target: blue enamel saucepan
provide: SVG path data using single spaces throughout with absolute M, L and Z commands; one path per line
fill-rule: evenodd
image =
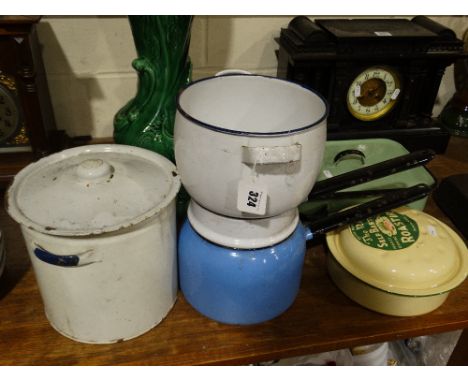
M 334 229 L 411 202 L 428 195 L 431 190 L 429 186 L 421 184 L 410 188 L 397 190 L 380 198 L 343 211 L 338 212 L 310 223 L 304 224 L 299 221 L 297 211 L 291 211 L 279 217 L 280 221 L 270 221 L 272 218 L 260 219 L 255 223 L 249 222 L 242 226 L 246 220 L 223 217 L 205 210 L 204 217 L 211 215 L 212 219 L 206 224 L 200 224 L 200 215 L 192 213 L 201 209 L 193 200 L 179 236 L 178 253 L 180 287 L 187 301 L 200 313 L 212 319 L 223 323 L 244 325 L 260 323 L 275 318 L 289 308 L 296 298 L 300 284 L 307 240 Z M 249 239 L 252 244 L 251 249 L 243 240 L 235 241 L 237 235 Z M 220 227 L 223 218 L 227 221 L 227 227 Z

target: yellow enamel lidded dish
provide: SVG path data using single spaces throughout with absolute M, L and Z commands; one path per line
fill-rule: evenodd
M 333 281 L 345 294 L 356 302 L 372 310 L 389 315 L 406 316 L 425 314 L 439 307 L 446 299 L 449 291 L 461 284 L 467 278 L 468 268 L 468 250 L 462 239 L 448 226 L 435 218 L 423 212 L 404 207 L 387 212 L 327 234 L 327 242 L 331 255 L 327 256 L 328 271 Z

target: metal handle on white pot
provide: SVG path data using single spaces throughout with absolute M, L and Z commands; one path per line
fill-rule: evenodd
M 290 163 L 300 161 L 302 146 L 298 143 L 288 146 L 264 146 L 254 147 L 242 146 L 242 162 L 246 164 L 271 164 Z
M 242 146 L 242 162 L 246 164 L 275 164 L 296 162 L 301 159 L 301 145 L 297 143 L 289 146 L 277 146 L 269 147 L 265 146 L 255 147 Z M 234 75 L 239 74 L 248 75 L 252 75 L 252 73 L 248 71 L 239 69 L 228 69 L 215 73 L 216 77 L 228 75 Z
M 96 260 L 93 256 L 93 250 L 89 250 L 81 253 L 70 255 L 58 255 L 46 250 L 35 243 L 35 248 L 33 252 L 38 259 L 49 264 L 64 267 L 79 267 L 91 264 L 101 260 Z

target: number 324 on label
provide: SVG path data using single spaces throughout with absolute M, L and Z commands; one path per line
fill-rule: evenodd
M 259 215 L 265 215 L 266 211 L 267 197 L 267 190 L 265 186 L 251 182 L 242 181 L 239 182 L 238 193 L 237 207 L 239 211 Z

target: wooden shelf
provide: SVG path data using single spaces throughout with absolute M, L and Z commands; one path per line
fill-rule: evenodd
M 468 328 L 468 281 L 453 291 L 443 305 L 432 313 L 417 317 L 402 318 L 387 316 L 370 311 L 351 301 L 338 290 L 328 277 L 325 266 L 325 250 L 321 243 L 308 247 L 300 292 L 293 306 L 281 316 L 266 323 L 249 326 L 224 325 L 206 318 L 195 311 L 180 294 L 174 307 L 163 322 L 147 333 L 133 340 L 109 345 L 88 345 L 72 341 L 58 334 L 49 324 L 44 314 L 42 303 L 19 227 L 1 208 L 0 213 L 0 225 L 6 237 L 7 255 L 7 267 L 0 281 L 0 364 L 5 365 L 184 365 L 207 364 L 246 364 L 320 352 L 377 342 L 397 340 L 411 337 Z M 468 173 L 468 140 L 452 138 L 447 153 L 436 157 L 428 167 L 439 180 L 446 176 L 458 173 Z M 430 198 L 426 211 L 453 226 Z

